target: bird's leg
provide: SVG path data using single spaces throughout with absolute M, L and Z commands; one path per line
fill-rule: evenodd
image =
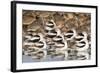
M 68 54 L 66 50 L 64 53 L 64 60 L 67 60 L 68 58 Z

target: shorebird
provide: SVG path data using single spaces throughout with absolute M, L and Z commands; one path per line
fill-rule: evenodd
M 87 39 L 87 33 L 85 32 L 81 32 L 83 33 L 77 34 L 79 35 L 75 37 L 76 39 L 76 49 L 79 51 L 84 51 L 88 49 L 89 47 L 89 43 Z
M 68 49 L 67 42 L 65 41 L 57 43 L 55 45 L 56 48 L 55 51 L 56 49 L 55 53 L 59 55 L 60 54 L 64 55 L 64 59 L 66 60 L 68 56 L 67 47 Z
M 54 30 L 47 32 L 46 35 L 48 38 L 52 38 L 56 36 L 57 34 L 58 33 Z
M 48 54 L 53 53 L 54 53 L 55 49 L 54 51 L 54 41 L 53 43 L 52 38 L 54 38 L 57 34 L 56 30 L 55 29 L 56 25 L 54 21 L 52 20 L 49 21 L 45 23 L 47 24 L 43 27 L 45 27 L 46 34 L 45 34 L 47 39 L 46 40 L 48 46 L 47 47 Z
M 51 21 L 46 22 L 45 29 L 47 32 L 50 31 L 52 31 L 55 27 L 56 25 L 54 21 L 53 20 L 49 20 Z
M 67 41 L 69 40 L 73 40 L 73 39 L 76 35 L 76 30 L 75 29 L 71 29 L 66 32 L 64 32 L 64 36 Z
M 85 32 L 80 32 L 82 33 L 78 33 L 75 38 L 76 42 L 79 42 L 85 39 L 86 41 L 87 39 L 87 33 Z
M 29 41 L 34 43 L 39 41 L 40 40 L 40 36 L 36 34 L 37 35 L 33 35 L 32 38 L 29 39 Z
M 76 45 L 76 49 L 79 51 L 84 51 L 88 49 L 89 48 L 89 44 L 87 40 L 83 40 L 85 41 L 77 42 Z
M 34 52 L 33 50 L 32 54 L 32 58 L 45 58 L 47 54 L 46 50 L 47 46 L 44 38 L 42 33 L 39 33 L 36 35 L 40 36 L 40 40 L 39 41 L 34 43 L 34 49 L 38 51 L 36 51 Z
M 24 40 L 23 45 L 25 46 L 29 46 L 34 45 L 34 43 L 39 41 L 40 40 L 40 36 L 39 35 L 35 35 L 31 36 L 28 35 L 24 37 L 28 37 L 26 38 L 28 39 Z
M 56 22 L 55 24 L 54 19 L 53 21 L 52 19 L 45 24 L 50 27 L 55 27 L 56 26 Z
M 44 46 L 43 48 L 46 49 L 47 44 L 46 43 L 46 42 L 42 33 L 38 33 L 38 34 L 40 37 L 40 41 L 43 42 Z
M 56 29 L 57 33 L 57 36 L 53 38 L 53 40 L 55 43 L 55 45 L 56 49 L 54 50 L 56 50 L 55 53 L 56 54 L 60 55 L 59 54 L 65 55 L 64 56 L 65 61 L 66 60 L 68 56 L 67 50 L 68 46 L 66 40 L 65 40 L 63 35 L 61 33 L 60 29 Z
M 54 21 L 53 20 L 49 20 L 51 21 L 46 22 L 45 28 L 46 34 L 47 37 L 52 38 L 56 36 L 57 34 L 56 30 L 55 32 L 56 25 Z
M 63 40 L 62 36 L 57 36 L 53 38 L 53 41 L 56 42 L 62 42 Z

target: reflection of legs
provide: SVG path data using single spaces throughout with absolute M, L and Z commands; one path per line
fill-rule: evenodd
M 54 55 L 59 56 L 61 56 L 65 59 L 63 60 L 67 60 L 68 54 L 68 52 L 64 50 L 56 50 L 54 54 Z
M 56 54 L 54 45 L 49 45 L 49 47 L 47 51 L 47 54 L 51 56 L 51 58 L 54 58 L 55 54 Z
M 77 56 L 77 50 L 75 49 L 71 49 L 71 47 L 68 51 L 68 60 L 76 60 Z
M 45 59 L 47 55 L 47 51 L 43 50 L 45 51 L 43 51 L 44 55 L 42 59 L 44 60 Z
M 68 53 L 69 52 L 65 51 L 64 60 L 67 60 L 68 58 Z
M 86 52 L 84 51 L 79 52 L 77 54 L 78 58 L 76 59 L 81 60 L 89 59 L 89 54 Z
M 33 55 L 32 54 L 32 53 L 36 53 L 37 51 L 38 50 L 32 47 L 28 47 L 25 51 L 23 48 L 24 55 L 29 56 Z
M 40 51 L 34 52 L 32 54 L 32 58 L 35 59 L 44 60 L 46 58 L 47 54 L 48 53 L 44 50 L 40 50 L 42 51 L 38 50 Z

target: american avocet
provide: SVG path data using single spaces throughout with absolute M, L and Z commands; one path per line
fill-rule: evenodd
M 65 40 L 63 35 L 61 33 L 60 29 L 56 29 L 57 31 L 57 36 L 52 39 L 55 41 L 55 46 L 56 50 L 55 48 L 55 54 L 58 54 L 59 57 L 59 53 L 60 54 L 64 55 L 64 59 L 67 59 L 68 54 L 67 51 L 68 46 L 66 40 Z
M 46 22 L 45 29 L 47 32 L 50 31 L 54 30 L 54 29 L 56 25 L 54 21 L 53 20 L 49 20 L 51 21 Z
M 85 32 L 83 32 L 78 35 L 80 36 L 76 36 L 77 40 L 76 38 L 76 49 L 79 51 L 84 51 L 88 49 L 89 47 L 89 43 L 87 39 L 87 33 Z M 77 37 L 78 37 L 79 38 L 77 38 Z
M 29 40 L 29 41 L 34 43 L 39 41 L 40 40 L 40 36 L 38 35 L 32 35 L 34 36 L 30 39 Z
M 64 36 L 66 40 L 73 40 L 73 39 L 76 35 L 76 30 L 75 29 L 71 29 L 66 32 L 64 32 Z

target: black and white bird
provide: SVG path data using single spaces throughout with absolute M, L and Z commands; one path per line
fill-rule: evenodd
M 38 34 L 40 37 L 40 43 L 43 45 L 44 44 L 43 48 L 46 49 L 47 45 L 45 39 L 44 40 L 44 35 L 42 33 L 38 33 Z
M 48 46 L 47 47 L 48 54 L 50 55 L 55 52 L 54 46 L 54 42 L 52 40 L 55 36 L 56 38 L 57 33 L 55 29 L 56 27 L 56 25 L 54 21 L 52 20 L 51 20 L 47 22 L 46 23 L 44 27 L 46 34 L 45 32 L 46 38 L 46 42 Z
M 33 52 L 33 59 L 35 55 L 36 58 L 36 56 L 42 58 L 40 59 L 44 59 L 47 55 L 47 51 L 46 50 L 47 46 L 46 42 L 42 33 L 40 33 L 36 34 L 40 36 L 40 40 L 39 41 L 34 43 L 34 49 L 38 50 L 35 52 Z M 40 53 L 40 51 L 41 51 L 41 52 Z
M 31 36 L 28 35 L 24 37 L 28 39 L 24 40 L 23 45 L 26 46 L 24 45 L 29 46 L 34 45 L 34 43 L 39 41 L 40 40 L 40 36 L 39 35 L 35 35 Z
M 58 33 L 54 30 L 51 31 L 50 30 L 47 34 L 46 32 L 46 37 L 51 38 L 55 37 L 57 34 Z
M 29 39 L 29 41 L 34 43 L 40 41 L 40 35 L 39 35 L 36 33 L 31 34 L 33 35 L 32 38 Z
M 67 41 L 72 40 L 73 40 L 76 35 L 76 30 L 75 29 L 71 29 L 66 32 L 64 32 L 64 36 Z
M 30 55 L 32 53 L 37 53 L 39 51 L 45 51 L 42 49 L 46 49 L 46 43 L 44 38 L 42 34 L 43 33 L 32 33 L 32 36 L 24 36 L 28 38 L 28 39 L 24 41 L 24 45 L 28 45 L 28 47 L 26 51 L 25 52 L 24 51 L 25 55 Z
M 54 21 L 52 20 L 51 20 L 47 22 L 46 23 L 44 27 L 46 32 L 48 32 L 54 30 L 54 29 L 56 25 Z
M 85 39 L 87 40 L 87 33 L 85 32 L 80 32 L 79 34 L 78 32 L 75 38 L 76 42 L 79 42 Z
M 88 49 L 89 47 L 89 43 L 87 39 L 87 33 L 85 32 L 81 32 L 83 33 L 80 33 L 75 37 L 76 41 L 76 47 L 77 51 L 84 51 Z
M 59 36 L 54 37 L 53 40 L 55 42 L 62 42 L 63 40 L 62 36 L 59 35 Z
M 54 21 L 52 20 L 49 21 L 45 23 L 47 24 L 43 27 L 45 27 L 46 35 L 47 37 L 52 38 L 56 36 L 57 34 L 57 32 L 55 30 L 56 25 Z
M 57 36 L 53 38 L 53 40 L 55 43 L 55 51 L 56 49 L 55 54 L 63 54 L 64 56 L 64 60 L 66 60 L 68 56 L 67 50 L 68 46 L 66 40 L 64 40 L 64 37 L 61 33 L 60 29 L 56 29 L 57 31 Z
M 34 32 L 30 29 L 28 29 L 26 34 L 24 34 L 24 45 L 30 45 L 28 44 L 32 45 L 31 44 L 40 40 L 40 36 L 35 33 L 32 33 Z

